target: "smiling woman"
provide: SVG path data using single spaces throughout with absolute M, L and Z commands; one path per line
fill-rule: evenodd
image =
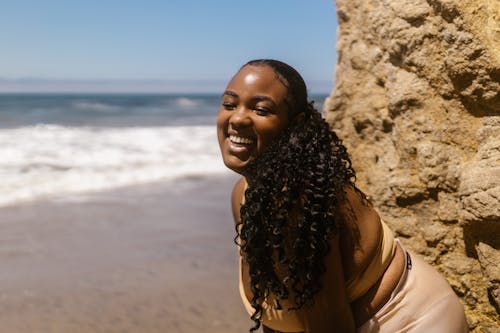
M 288 109 L 285 99 L 287 91 L 281 82 L 275 79 L 275 73 L 271 68 L 262 66 L 257 68 L 249 67 L 243 68 L 231 81 L 223 95 L 222 102 L 217 120 L 219 143 L 223 152 L 224 164 L 235 172 L 243 173 L 246 166 L 268 146 L 282 131 L 288 122 Z
M 452 290 L 438 273 L 415 255 L 405 250 L 379 216 L 372 204 L 355 185 L 355 174 L 345 147 L 307 98 L 307 90 L 301 75 L 290 66 L 275 60 L 255 60 L 244 65 L 230 81 L 223 95 L 217 119 L 217 132 L 223 159 L 226 166 L 243 176 L 234 187 L 232 201 L 240 259 L 239 272 L 240 293 L 244 305 L 255 324 L 251 331 L 264 327 L 264 331 L 321 333 L 344 332 L 467 332 L 467 327 L 462 307 Z

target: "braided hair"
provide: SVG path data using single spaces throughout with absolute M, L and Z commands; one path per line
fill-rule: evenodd
M 329 237 L 338 232 L 342 222 L 337 213 L 339 204 L 345 197 L 344 187 L 351 185 L 354 189 L 355 174 L 345 147 L 314 107 L 313 102 L 308 102 L 306 86 L 300 74 L 290 66 L 277 60 L 262 59 L 251 61 L 243 66 L 269 66 L 288 90 L 286 101 L 290 114 L 290 125 L 266 149 L 261 155 L 248 166 L 245 174 L 251 186 L 245 191 L 245 201 L 240 210 L 241 220 L 236 224 L 237 235 L 234 241 L 240 246 L 240 253 L 249 266 L 250 286 L 253 296 L 250 302 L 255 311 L 251 317 L 255 324 L 249 331 L 256 331 L 260 326 L 263 309 L 262 304 L 270 295 L 274 296 L 276 308 L 281 309 L 280 300 L 288 299 L 293 306 L 288 311 L 298 310 L 304 305 L 312 302 L 315 294 L 321 290 L 320 277 L 326 270 L 324 260 L 329 250 Z

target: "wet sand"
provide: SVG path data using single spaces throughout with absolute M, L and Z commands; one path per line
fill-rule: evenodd
M 236 180 L 235 176 L 218 176 L 133 187 L 107 192 L 46 200 L 0 208 L 0 332 L 42 332 L 170 332 L 174 333 L 207 332 L 247 332 L 251 324 L 238 296 L 236 247 L 232 241 L 234 234 L 229 202 L 230 190 Z

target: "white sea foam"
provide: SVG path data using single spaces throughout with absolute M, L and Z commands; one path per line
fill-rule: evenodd
M 197 100 L 185 97 L 180 97 L 175 100 L 176 105 L 182 107 L 193 107 L 199 105 L 199 101 L 197 101 Z
M 54 125 L 40 125 L 34 126 L 0 130 L 0 207 L 23 201 L 32 200 L 48 196 L 106 190 L 118 187 L 194 175 L 203 175 L 228 172 L 221 161 L 214 126 L 144 127 L 114 128 L 70 127 Z
M 72 107 L 76 109 L 93 111 L 100 112 L 114 112 L 121 111 L 119 107 L 115 105 L 108 104 L 96 102 L 81 101 L 77 101 L 73 103 L 72 102 Z

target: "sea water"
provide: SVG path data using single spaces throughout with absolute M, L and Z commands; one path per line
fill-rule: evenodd
M 0 94 L 0 206 L 49 197 L 93 191 L 102 191 L 124 186 L 170 180 L 192 176 L 206 176 L 228 173 L 221 160 L 216 134 L 215 121 L 220 102 L 220 95 L 177 94 L 173 95 L 119 94 Z M 314 96 L 318 108 L 326 96 Z

